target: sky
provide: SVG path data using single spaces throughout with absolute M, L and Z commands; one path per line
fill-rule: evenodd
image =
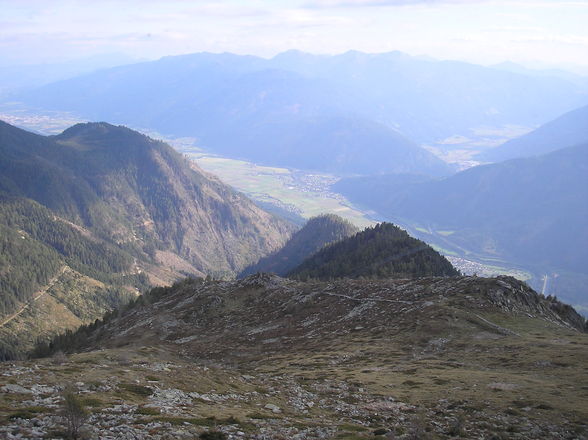
M 163 56 L 199 52 L 228 52 L 269 57 L 290 49 L 316 53 L 334 54 L 352 50 L 374 53 L 398 50 L 414 55 L 424 55 L 439 59 L 455 59 L 488 65 L 508 60 L 532 67 L 556 67 L 588 73 L 588 0 L 241 0 L 0 0 L 0 65 L 51 63 L 108 54 L 116 54 L 135 59 L 156 59 Z

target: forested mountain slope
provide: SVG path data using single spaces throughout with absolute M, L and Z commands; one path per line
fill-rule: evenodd
M 211 176 L 202 172 L 167 145 L 124 127 L 100 123 L 77 124 L 56 137 L 42 137 L 4 124 L 0 125 L 0 139 L 2 150 L 0 189 L 12 195 L 34 199 L 56 213 L 106 239 L 140 254 L 151 254 L 161 260 L 161 253 L 169 251 L 178 255 L 200 272 L 234 272 L 282 244 L 292 230 L 291 226 L 260 209 L 246 198 Z
M 305 260 L 297 267 L 289 272 L 288 276 L 303 279 L 316 279 L 327 280 L 335 278 L 414 278 L 432 276 L 454 276 L 459 274 L 447 260 L 427 244 L 408 235 L 405 231 L 390 223 L 382 223 L 325 247 Z
M 112 307 L 151 284 L 167 284 L 183 274 L 223 276 L 233 274 L 282 245 L 295 228 L 288 223 L 260 209 L 249 200 L 212 176 L 204 173 L 167 145 L 126 128 L 102 123 L 79 124 L 57 136 L 47 137 L 37 135 L 0 122 L 0 220 L 2 252 L 0 258 L 0 308 L 4 319 L 18 313 L 0 327 L 1 338 L 11 346 L 31 344 L 36 337 L 61 328 L 60 323 L 72 327 L 96 318 Z M 52 306 L 57 316 L 38 316 L 43 312 L 41 303 L 58 299 Z M 79 294 L 75 306 L 65 297 Z
M 309 219 L 305 225 L 298 231 L 294 233 L 281 249 L 267 256 L 262 258 L 255 264 L 247 267 L 241 272 L 240 277 L 246 276 L 258 272 L 263 272 L 274 273 L 281 276 L 285 276 L 288 272 L 298 266 L 304 260 L 328 244 L 335 242 L 348 237 L 358 232 L 358 229 L 349 222 L 338 216 L 330 214 L 331 215 L 322 215 Z

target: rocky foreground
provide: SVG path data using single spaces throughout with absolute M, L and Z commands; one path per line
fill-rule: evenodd
M 149 304 L 137 305 L 94 330 L 86 339 L 81 353 L 0 365 L 0 435 L 9 438 L 59 438 L 65 435 L 63 389 L 72 385 L 88 413 L 81 428 L 81 437 L 115 439 L 218 438 L 241 439 L 358 439 L 369 438 L 584 439 L 588 434 L 588 341 L 584 320 L 568 307 L 552 299 L 544 298 L 513 278 L 485 279 L 471 277 L 368 281 L 298 282 L 265 275 L 259 275 L 232 282 L 186 281 L 154 296 Z

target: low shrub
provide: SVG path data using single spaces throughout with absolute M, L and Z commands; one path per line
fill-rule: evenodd
M 208 431 L 200 434 L 199 438 L 203 440 L 225 440 L 228 438 L 226 434 L 222 432 L 218 431 Z
M 149 396 L 153 394 L 153 390 L 151 388 L 136 384 L 125 383 L 121 383 L 120 385 L 119 383 L 119 389 L 120 388 L 131 393 L 141 396 Z

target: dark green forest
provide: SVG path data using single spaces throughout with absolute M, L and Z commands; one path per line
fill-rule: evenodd
M 52 212 L 35 202 L 27 199 L 13 197 L 0 194 L 0 292 L 0 314 L 4 315 L 13 312 L 18 304 L 30 300 L 34 292 L 46 284 L 64 264 L 81 273 L 90 277 L 112 285 L 130 284 L 140 289 L 148 287 L 145 275 L 128 275 L 133 261 L 130 255 L 113 246 L 86 236 L 67 223 L 57 218 Z
M 306 260 L 287 275 L 290 277 L 303 280 L 310 279 L 317 279 L 326 280 L 336 278 L 411 278 L 429 276 L 456 276 L 460 273 L 452 266 L 450 262 L 424 242 L 409 236 L 407 232 L 390 223 L 382 223 L 367 229 L 349 238 L 327 246 Z

